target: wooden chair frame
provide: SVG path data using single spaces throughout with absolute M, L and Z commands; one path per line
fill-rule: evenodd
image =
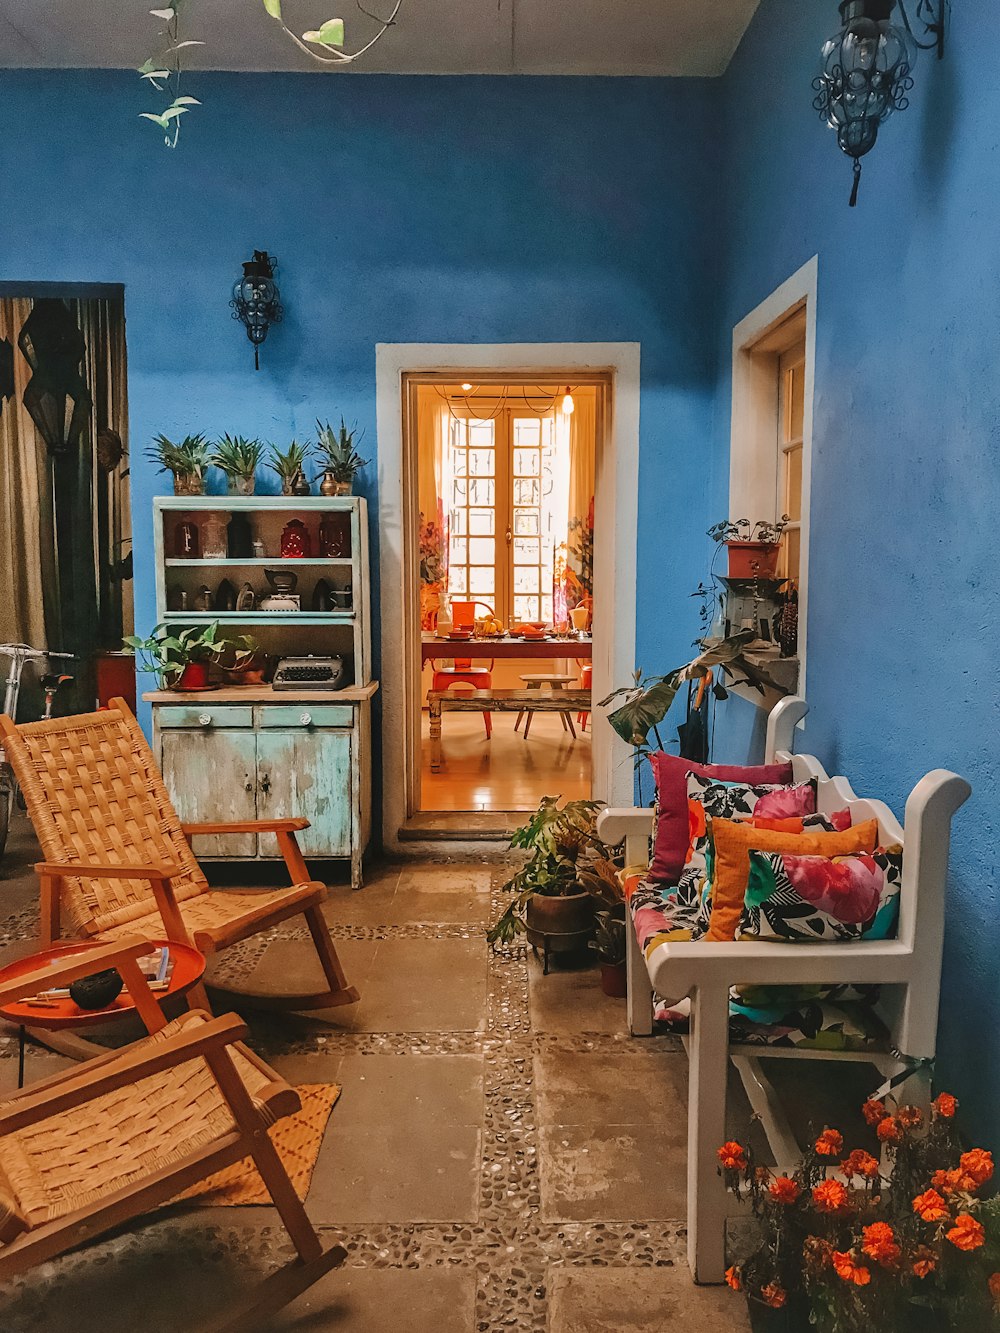
M 287 1010 L 331 1008 L 358 1002 L 359 992 L 348 983 L 320 907 L 327 886 L 311 878 L 294 834 L 309 827 L 309 820 L 298 818 L 179 824 L 145 738 L 123 699 L 111 699 L 109 709 L 118 711 L 133 748 L 146 760 L 155 789 L 151 798 L 159 801 L 167 844 L 179 833 L 189 843 L 193 836 L 246 832 L 275 835 L 293 886 L 304 891 L 295 901 L 268 905 L 266 889 L 260 892 L 261 906 L 209 929 L 190 929 L 184 919 L 184 906 L 174 895 L 172 880 L 191 871 L 178 861 L 112 862 L 76 856 L 49 858 L 35 865 L 40 884 L 40 940 L 45 947 L 60 940 L 65 881 L 93 879 L 146 881 L 167 936 L 210 955 L 301 913 L 305 919 L 329 989 L 317 994 L 273 995 L 269 993 L 234 992 L 241 1000 Z M 6 754 L 24 791 L 30 816 L 43 847 L 66 849 L 67 839 L 57 833 L 47 795 L 26 743 L 56 733 L 70 724 L 107 723 L 108 712 L 74 718 L 58 719 L 16 726 L 4 715 L 0 715 L 0 737 Z M 201 983 L 190 992 L 193 1002 L 207 1009 L 211 1006 Z
M 204 1325 L 200 1333 L 242 1333 L 283 1307 L 347 1257 L 339 1244 L 324 1248 L 267 1133 L 268 1122 L 300 1110 L 298 1094 L 241 1042 L 247 1028 L 235 1014 L 215 1019 L 204 1013 L 205 1022 L 171 1035 L 152 1046 L 140 1042 L 34 1084 L 0 1104 L 0 1138 L 164 1070 L 203 1058 L 235 1123 L 233 1130 L 203 1147 L 101 1199 L 54 1220 L 34 1226 L 0 1248 L 0 1280 L 6 1280 L 175 1198 L 181 1192 L 230 1164 L 251 1156 L 297 1251 L 297 1260 L 277 1271 L 256 1288 L 243 1293 L 225 1315 Z M 61 985 L 104 968 L 117 967 L 150 1034 L 164 1029 L 166 1020 L 135 961 L 153 947 L 145 939 L 125 938 L 69 956 L 58 963 L 0 986 L 0 1004 L 33 995 L 42 986 Z M 267 1107 L 267 1119 L 253 1099 L 233 1060 L 234 1049 L 269 1079 L 256 1100 Z
M 905 845 L 897 937 L 887 940 L 850 943 L 664 942 L 645 956 L 631 925 L 627 932 L 628 1022 L 633 1036 L 652 1033 L 654 993 L 671 1004 L 690 997 L 688 1148 L 688 1260 L 697 1283 L 721 1283 L 724 1274 L 726 1195 L 717 1167 L 716 1148 L 725 1140 L 727 1067 L 733 1060 L 781 1168 L 798 1155 L 796 1140 L 776 1094 L 761 1067 L 762 1059 L 779 1058 L 868 1061 L 889 1077 L 913 1071 L 913 1060 L 927 1060 L 935 1055 L 945 916 L 945 893 L 952 816 L 972 792 L 968 782 L 943 768 L 929 773 L 915 786 L 906 803 L 905 829 L 882 801 L 858 798 L 845 778 L 830 778 L 815 757 L 791 754 L 796 725 L 808 710 L 805 701 L 795 696 L 782 700 L 769 715 L 765 762 L 792 762 L 794 781 L 817 780 L 819 811 L 827 813 L 848 807 L 854 823 L 876 818 L 883 843 Z M 839 1051 L 730 1045 L 729 1039 L 729 992 L 732 985 L 806 985 L 843 983 L 882 986 L 881 1016 L 891 1034 L 892 1052 Z M 648 809 L 608 809 L 598 819 L 598 833 L 609 844 L 625 843 L 626 866 L 647 866 L 654 813 Z M 914 1076 L 927 1084 L 925 1068 Z

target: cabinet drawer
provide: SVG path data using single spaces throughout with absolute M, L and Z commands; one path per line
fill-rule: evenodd
M 270 705 L 260 708 L 258 719 L 260 728 L 337 727 L 343 728 L 352 726 L 354 713 L 353 707 L 349 705 L 312 705 L 306 702 L 294 705 L 280 706 Z
M 206 704 L 195 706 L 167 706 L 158 708 L 155 715 L 161 728 L 189 728 L 206 730 L 216 728 L 250 728 L 253 724 L 253 710 L 249 707 L 232 707 Z

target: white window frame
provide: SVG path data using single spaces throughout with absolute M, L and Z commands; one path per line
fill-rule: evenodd
M 805 350 L 802 483 L 801 546 L 799 580 L 798 693 L 806 695 L 809 586 L 813 410 L 815 370 L 818 257 L 814 257 L 734 327 L 732 346 L 732 410 L 729 502 L 729 517 L 777 520 L 780 491 L 778 435 L 780 405 L 777 390 L 779 353 L 760 349 L 766 338 L 800 310 L 805 310 Z

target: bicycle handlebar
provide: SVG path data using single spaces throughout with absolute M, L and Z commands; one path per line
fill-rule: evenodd
M 33 660 L 47 658 L 74 659 L 77 655 L 70 653 L 59 652 L 48 650 L 39 650 L 25 644 L 0 644 L 0 655 L 12 657 L 21 657 L 27 660 Z

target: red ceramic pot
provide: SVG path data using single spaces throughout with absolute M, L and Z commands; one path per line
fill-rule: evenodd
M 728 552 L 729 578 L 750 578 L 775 579 L 780 546 L 774 543 L 752 542 L 727 542 Z
M 189 662 L 184 668 L 175 688 L 181 691 L 194 691 L 206 689 L 209 685 L 209 664 L 204 662 Z
M 601 963 L 601 983 L 603 994 L 616 998 L 625 998 L 627 994 L 626 964 L 615 964 Z

